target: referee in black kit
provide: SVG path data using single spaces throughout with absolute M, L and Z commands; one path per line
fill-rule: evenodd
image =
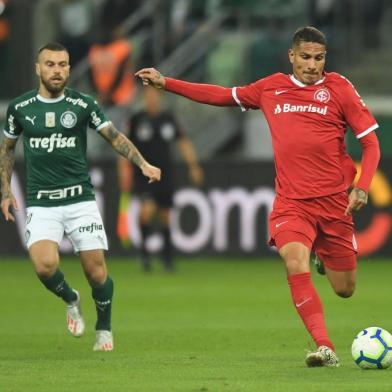
M 159 183 L 148 184 L 139 171 L 135 170 L 132 174 L 131 192 L 140 199 L 141 203 L 139 217 L 139 222 L 141 233 L 140 257 L 143 270 L 147 272 L 151 270 L 151 258 L 146 247 L 146 240 L 150 232 L 153 219 L 157 216 L 163 236 L 164 242 L 161 256 L 165 270 L 169 272 L 173 271 L 173 256 L 169 222 L 170 212 L 173 206 L 174 183 L 173 174 L 173 161 L 171 151 L 171 145 L 174 141 L 188 167 L 191 182 L 196 186 L 200 186 L 203 180 L 203 171 L 199 164 L 192 144 L 176 120 L 174 115 L 169 111 L 162 109 L 161 92 L 153 87 L 147 87 L 143 89 L 144 99 L 144 109 L 130 117 L 129 136 L 144 157 L 154 164 L 160 167 L 162 171 L 162 177 Z M 127 174 L 132 168 L 125 159 L 120 158 L 118 166 L 120 187 L 121 192 L 129 191 L 129 178 Z

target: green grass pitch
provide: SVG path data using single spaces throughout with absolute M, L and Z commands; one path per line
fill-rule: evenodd
M 76 340 L 66 330 L 64 304 L 42 287 L 27 259 L 2 260 L 1 265 L 0 392 L 118 391 L 157 392 L 181 392 L 340 391 L 387 391 L 392 389 L 391 370 L 377 371 L 361 371 L 351 359 L 350 349 L 353 338 L 362 328 L 376 325 L 392 331 L 391 292 L 392 262 L 388 260 L 360 261 L 357 291 L 352 299 L 342 299 L 333 294 L 325 277 L 313 273 L 314 281 L 322 298 L 328 326 L 342 363 L 341 368 L 305 368 L 304 357 L 306 349 L 312 347 L 311 341 L 292 305 L 282 264 L 276 260 L 182 259 L 178 261 L 178 271 L 171 275 L 165 274 L 158 264 L 150 275 L 143 274 L 134 260 L 108 258 L 110 273 L 115 283 L 115 294 L 113 310 L 114 351 L 107 353 L 93 353 L 95 311 L 90 296 L 90 291 L 76 259 L 63 259 L 62 269 L 71 285 L 80 290 L 87 329 L 85 336 Z

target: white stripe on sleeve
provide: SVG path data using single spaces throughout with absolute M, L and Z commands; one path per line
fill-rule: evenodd
M 103 123 L 96 128 L 96 130 L 97 132 L 104 128 L 110 124 L 111 124 L 111 121 L 107 121 Z
M 377 123 L 375 124 L 366 130 L 362 132 L 357 135 L 356 136 L 357 139 L 359 139 L 365 136 L 379 127 L 379 126 Z
M 18 138 L 18 135 L 13 135 L 9 133 L 4 130 L 3 131 L 3 132 L 7 138 L 16 139 Z
M 237 104 L 241 109 L 242 112 L 247 111 L 247 110 L 242 104 L 237 95 L 237 87 L 233 87 L 232 90 L 232 95 Z

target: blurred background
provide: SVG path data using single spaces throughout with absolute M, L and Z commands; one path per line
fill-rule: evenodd
M 34 64 L 37 50 L 48 41 L 60 41 L 70 50 L 72 68 L 69 86 L 95 96 L 118 128 L 124 129 L 127 118 L 142 107 L 141 84 L 132 77 L 133 72 L 145 66 L 154 66 L 165 75 L 192 81 L 232 86 L 243 85 L 275 72 L 290 72 L 287 54 L 293 32 L 302 25 L 314 25 L 325 33 L 329 42 L 326 70 L 339 72 L 352 81 L 379 122 L 380 129 L 377 133 L 382 147 L 382 161 L 370 193 L 370 205 L 356 218 L 361 256 L 392 254 L 391 234 L 392 168 L 392 10 L 392 2 L 387 0 L 127 0 L 0 0 L 0 126 L 4 123 L 7 105 L 10 99 L 36 87 Z M 175 249 L 180 254 L 215 255 L 274 255 L 274 251 L 268 248 L 267 216 L 272 206 L 274 178 L 273 158 L 267 124 L 258 110 L 242 114 L 240 110 L 199 105 L 177 96 L 165 94 L 165 106 L 175 113 L 194 145 L 205 172 L 205 181 L 201 188 L 190 188 L 182 162 L 176 163 L 177 189 L 171 227 Z M 121 255 L 131 253 L 135 250 L 118 237 L 119 194 L 116 171 L 116 156 L 103 140 L 90 131 L 89 144 L 90 167 L 113 253 Z M 97 58 L 105 45 L 112 45 L 121 53 L 115 66 L 120 76 L 115 82 L 122 90 L 117 94 L 103 92 Z M 24 215 L 20 212 L 15 226 L 0 222 L 0 255 L 24 254 Z M 131 199 L 127 208 L 130 243 L 138 246 L 137 201 Z M 24 200 L 24 172 L 20 141 L 13 188 L 19 200 Z M 359 143 L 348 134 L 347 144 L 350 154 L 358 161 L 360 157 Z M 151 235 L 150 249 L 158 251 L 162 243 L 158 233 Z M 70 245 L 64 242 L 63 252 L 71 252 Z M 122 80 L 120 72 L 128 76 Z

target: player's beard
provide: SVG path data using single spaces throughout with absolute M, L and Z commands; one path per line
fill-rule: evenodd
M 63 79 L 62 83 L 54 84 L 52 80 L 50 80 L 54 78 L 49 79 L 45 79 L 41 78 L 41 82 L 49 93 L 54 95 L 58 94 L 63 91 L 67 83 L 68 79 L 68 77 L 67 77 Z

